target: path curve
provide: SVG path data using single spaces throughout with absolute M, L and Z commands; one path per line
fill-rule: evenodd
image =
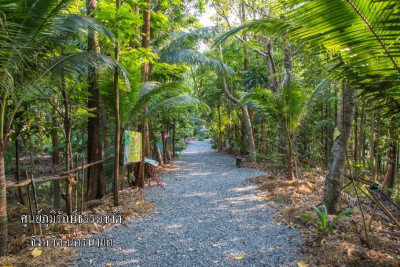
M 132 219 L 127 222 L 128 227 L 112 228 L 98 235 L 102 237 L 113 238 L 114 244 L 112 248 L 80 248 L 80 259 L 75 266 L 87 266 L 90 260 L 93 266 L 103 266 L 107 263 L 111 263 L 115 266 L 140 266 L 144 267 L 179 266 L 295 266 L 298 256 L 296 248 L 300 239 L 298 232 L 272 221 L 272 210 L 267 203 L 259 198 L 254 184 L 246 183 L 242 180 L 264 174 L 261 172 L 246 168 L 236 168 L 233 157 L 218 153 L 211 149 L 208 141 L 196 141 L 190 143 L 187 150 L 182 153 L 182 158 L 174 163 L 180 166 L 180 170 L 162 175 L 164 187 L 155 186 L 144 189 L 146 199 L 156 204 L 158 210 L 154 214 Z M 244 259 L 234 260 L 231 255 L 239 256 L 244 253 Z

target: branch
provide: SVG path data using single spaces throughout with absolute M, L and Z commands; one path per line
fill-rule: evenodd
M 248 45 L 245 40 L 244 40 L 240 37 L 236 35 L 234 35 L 235 38 L 241 42 L 246 46 L 250 48 L 253 52 L 257 53 L 265 58 L 267 57 L 266 53 L 258 49 Z M 216 8 L 215 3 L 213 3 L 213 5 L 218 15 L 220 15 L 226 22 L 228 26 L 229 30 L 232 30 L 232 28 L 228 19 L 226 15 L 219 11 L 217 7 Z
M 224 92 L 227 98 L 231 101 L 236 104 L 239 104 L 239 100 L 234 97 L 229 91 L 229 89 L 227 85 L 225 73 L 224 69 L 222 68 L 221 75 L 222 73 L 222 78 L 223 82 Z M 221 64 L 221 67 L 223 67 L 222 64 L 223 63 L 219 63 Z

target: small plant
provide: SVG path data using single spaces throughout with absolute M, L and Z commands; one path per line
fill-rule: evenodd
M 308 215 L 304 214 L 299 215 L 300 218 L 306 219 L 311 221 L 315 223 L 316 225 L 316 233 L 320 235 L 325 236 L 329 234 L 333 234 L 333 222 L 334 222 L 342 218 L 347 217 L 346 215 L 352 212 L 354 210 L 350 208 L 343 211 L 339 214 L 333 219 L 328 220 L 328 216 L 326 206 L 322 204 L 321 212 L 318 208 L 314 206 L 313 208 L 315 211 L 319 219 L 319 221 Z
M 277 201 L 281 202 L 283 199 L 283 197 L 279 195 L 277 196 L 276 197 Z

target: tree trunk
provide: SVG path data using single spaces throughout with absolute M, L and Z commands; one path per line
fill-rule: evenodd
M 158 142 L 154 142 L 154 149 L 156 153 L 156 157 L 159 164 L 161 166 L 163 165 L 163 161 L 161 153 L 158 146 Z
M 19 152 L 19 144 L 18 135 L 15 140 L 15 145 L 16 153 L 15 157 L 16 161 L 16 170 L 15 177 L 17 182 L 21 181 L 20 180 L 20 166 L 19 161 L 20 157 Z M 18 187 L 18 194 L 20 202 L 23 205 L 25 205 L 25 202 L 23 196 L 22 187 Z
M 7 196 L 6 185 L 6 181 L 4 163 L 4 156 L 5 142 L 2 140 L 0 144 L 0 256 L 4 256 L 7 252 L 8 225 L 7 212 L 7 201 L 6 194 Z
M 221 118 L 220 105 L 217 105 L 218 119 L 218 127 L 219 131 L 218 136 L 218 152 L 221 152 L 222 150 L 222 132 L 221 127 L 222 129 L 221 122 Z
M 243 114 L 243 118 L 245 126 L 248 144 L 248 149 L 250 156 L 250 160 L 251 162 L 255 162 L 256 160 L 256 153 L 254 140 L 253 136 L 252 127 L 249 116 L 247 108 L 247 105 L 243 105 L 242 108 Z
M 51 130 L 52 146 L 53 149 L 52 154 L 52 164 L 55 165 L 59 165 L 59 143 L 57 127 L 58 127 L 57 122 L 56 111 L 57 110 L 53 109 L 52 119 L 52 123 L 53 129 Z M 58 209 L 61 205 L 61 201 L 60 182 L 61 181 L 57 180 L 52 182 L 53 186 L 53 206 Z M 56 105 L 57 104 L 57 100 L 55 97 L 54 99 L 54 104 Z
M 145 131 L 145 125 L 141 124 L 140 123 L 138 130 L 141 133 L 142 137 L 142 150 L 141 161 L 137 164 L 137 168 L 135 168 L 135 177 L 136 177 L 134 185 L 142 188 L 143 186 L 144 188 L 144 178 L 145 180 L 144 173 L 144 159 L 143 148 L 145 145 L 145 141 L 144 137 Z
M 376 172 L 375 165 L 375 148 L 374 144 L 375 140 L 374 136 L 375 134 L 375 114 L 374 110 L 371 114 L 371 119 L 370 138 L 369 142 L 370 144 L 370 167 L 371 179 L 372 181 L 376 181 L 376 175 L 375 170 Z
M 249 55 L 248 50 L 246 45 L 243 45 L 244 63 L 243 61 L 244 71 L 250 70 L 249 69 Z M 245 3 L 243 2 L 240 4 L 241 22 L 242 25 L 246 23 L 246 12 Z M 245 44 L 247 42 L 247 38 L 246 34 L 243 34 L 242 38 L 243 38 Z
M 102 146 L 100 138 L 99 116 L 100 100 L 98 85 L 99 70 L 93 67 L 89 68 L 88 82 L 89 86 L 88 91 L 89 92 L 88 107 L 92 115 L 88 120 L 88 163 L 94 162 L 102 159 Z M 87 200 L 100 199 L 105 195 L 105 182 L 103 168 L 103 164 L 97 164 L 88 168 L 87 185 Z M 97 37 L 97 32 L 89 29 L 88 40 L 88 51 L 93 51 L 98 53 L 99 49 Z M 95 17 L 92 11 L 96 10 L 97 6 L 97 0 L 86 0 L 87 11 L 87 15 L 91 17 Z
M 174 117 L 173 122 L 173 127 L 172 142 L 173 157 L 175 157 L 176 153 L 176 120 Z
M 243 115 L 243 119 L 246 131 L 246 133 L 248 144 L 248 151 L 250 155 L 250 161 L 255 163 L 256 159 L 256 153 L 254 140 L 251 122 L 250 119 L 248 112 L 247 105 L 246 105 L 241 106 L 241 107 Z M 225 72 L 224 72 L 222 64 L 221 65 L 222 71 L 221 71 L 223 82 L 224 92 L 227 98 L 232 102 L 239 105 L 239 101 L 229 92 L 229 89 L 226 82 Z
M 355 111 L 354 126 L 354 159 L 355 163 L 358 163 L 358 129 L 358 115 L 357 100 L 356 103 Z
M 360 119 L 359 139 L 358 146 L 358 150 L 360 150 L 356 153 L 358 153 L 357 159 L 358 157 L 359 162 L 361 162 L 361 160 L 365 160 L 361 157 L 364 153 L 364 128 L 365 110 L 365 100 L 363 99 L 362 103 Z
M 381 114 L 378 110 L 377 126 L 376 135 L 377 133 L 376 140 L 377 140 L 376 145 L 376 153 L 375 160 L 376 158 L 375 167 L 375 171 L 377 178 L 379 178 L 380 172 L 380 147 L 379 142 L 381 135 Z
M 328 165 L 328 169 L 326 178 L 323 198 L 323 202 L 326 206 L 329 213 L 332 214 L 338 212 L 338 201 L 340 197 L 341 189 L 341 181 L 345 166 L 346 161 L 347 149 L 351 132 L 355 107 L 355 91 L 351 89 L 347 82 L 343 80 L 342 91 L 342 103 L 338 120 L 337 127 L 340 133 L 335 140 L 332 147 L 331 156 Z
M 149 129 L 148 125 L 145 121 L 141 127 L 142 137 L 142 160 L 140 164 L 139 171 L 139 176 L 143 175 L 144 176 L 139 178 L 141 184 L 143 180 L 143 187 L 144 185 L 144 181 L 145 177 L 150 177 L 150 168 L 151 168 L 149 164 L 144 164 L 144 157 L 151 158 L 151 150 L 149 136 Z M 146 6 L 144 7 L 143 14 L 142 43 L 141 41 L 142 48 L 148 48 L 150 43 L 151 25 L 151 0 L 146 0 Z M 142 67 L 142 83 L 145 83 L 149 81 L 150 69 L 150 62 L 145 62 Z M 148 109 L 145 106 L 143 113 L 146 113 Z
M 114 87 L 115 109 L 115 142 L 114 165 L 114 183 L 113 187 L 114 195 L 114 206 L 118 206 L 119 204 L 119 161 L 120 139 L 120 125 L 119 102 L 119 98 L 118 75 L 118 71 L 117 68 L 114 72 Z M 115 46 L 115 58 L 116 62 L 119 62 L 119 46 L 118 41 Z M 119 8 L 119 0 L 116 0 L 116 7 L 117 13 Z
M 396 118 L 393 116 L 391 119 L 389 129 L 390 142 L 390 146 L 388 158 L 388 165 L 386 175 L 388 177 L 387 182 L 387 187 L 393 189 L 394 189 L 396 172 L 396 168 L 397 164 L 396 163 L 398 152 L 398 137 L 396 133 L 395 127 L 396 123 Z
M 100 96 L 100 112 L 101 128 L 103 137 L 103 141 L 104 149 L 105 151 L 110 145 L 107 136 L 107 125 L 106 112 L 104 102 Z
M 267 39 L 266 44 L 266 59 L 268 67 L 268 78 L 271 84 L 272 91 L 277 94 L 279 92 L 280 88 L 276 73 L 276 69 L 275 64 L 273 57 L 273 46 L 272 41 L 271 39 Z

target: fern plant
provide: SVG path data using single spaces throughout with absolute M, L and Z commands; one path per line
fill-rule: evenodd
M 350 208 L 343 211 L 334 218 L 332 219 L 328 219 L 328 216 L 326 207 L 323 203 L 321 210 L 314 206 L 313 208 L 316 213 L 318 217 L 319 221 L 308 215 L 304 214 L 299 215 L 300 218 L 306 219 L 315 223 L 316 227 L 315 232 L 320 235 L 325 236 L 329 234 L 333 234 L 333 223 L 338 220 L 345 217 L 350 217 L 346 215 L 350 213 L 354 210 Z

